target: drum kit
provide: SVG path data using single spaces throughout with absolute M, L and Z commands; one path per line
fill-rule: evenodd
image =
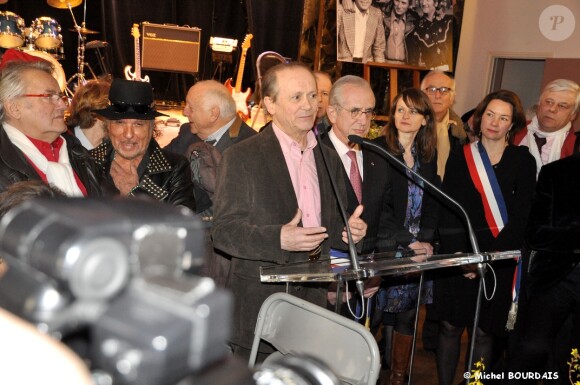
M 55 19 L 44 16 L 36 18 L 27 28 L 23 18 L 11 11 L 0 12 L 0 47 L 6 49 L 17 49 L 50 62 L 54 68 L 54 75 L 63 91 L 72 96 L 73 92 L 68 86 L 76 79 L 78 85 L 86 83 L 84 71 L 87 66 L 93 77 L 97 78 L 93 71 L 84 60 L 86 40 L 87 35 L 96 34 L 100 32 L 86 28 L 86 0 L 84 6 L 83 23 L 79 26 L 71 9 L 81 4 L 83 0 L 47 0 L 48 5 L 60 9 L 69 9 L 75 26 L 69 31 L 77 32 L 78 36 L 77 73 L 67 80 L 62 66 L 57 60 L 64 60 L 64 48 L 60 25 Z

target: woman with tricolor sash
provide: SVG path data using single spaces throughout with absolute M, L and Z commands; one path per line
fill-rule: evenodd
M 474 130 L 478 137 L 477 141 L 465 145 L 462 151 L 450 155 L 446 167 L 443 190 L 462 205 L 470 217 L 481 251 L 501 251 L 521 249 L 535 183 L 536 167 L 534 159 L 525 148 L 509 145 L 509 139 L 514 133 L 525 126 L 525 116 L 519 97 L 511 91 L 499 90 L 486 96 L 476 109 L 474 115 Z M 434 281 L 434 314 L 439 320 L 439 333 L 437 350 L 437 365 L 439 385 L 453 385 L 460 352 L 461 335 L 466 327 L 471 336 L 479 281 L 474 264 L 455 268 L 442 269 L 440 278 Z M 486 270 L 484 295 L 473 357 L 474 363 L 483 358 L 487 371 L 494 371 L 500 362 L 517 303 L 518 284 L 517 261 L 507 260 L 493 262 Z M 464 219 L 457 210 L 442 203 L 440 215 L 440 254 L 472 252 Z M 508 323 L 510 308 L 512 314 Z

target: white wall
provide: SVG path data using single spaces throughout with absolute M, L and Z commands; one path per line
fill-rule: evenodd
M 456 99 L 454 110 L 461 114 L 476 106 L 489 91 L 494 57 L 519 58 L 580 58 L 580 0 L 466 0 L 456 71 Z M 553 41 L 546 38 L 541 32 L 539 26 L 540 16 L 547 7 L 558 4 L 566 7 L 575 15 L 575 29 L 569 37 L 562 41 Z M 571 19 L 567 17 L 566 26 L 570 26 Z

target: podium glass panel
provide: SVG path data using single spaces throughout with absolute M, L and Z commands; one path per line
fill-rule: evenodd
M 520 250 L 513 251 L 473 253 L 439 254 L 428 256 L 411 251 L 402 251 L 381 253 L 359 256 L 360 271 L 356 271 L 350 268 L 350 262 L 345 258 L 336 259 L 332 258 L 322 258 L 318 260 L 271 266 L 262 266 L 260 270 L 261 282 L 271 283 L 282 282 L 327 282 L 344 281 L 375 276 L 391 275 L 478 263 L 483 263 L 519 257 Z

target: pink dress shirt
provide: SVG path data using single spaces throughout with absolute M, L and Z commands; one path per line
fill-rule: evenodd
M 302 212 L 302 221 L 303 227 L 314 227 L 321 226 L 321 203 L 320 190 L 314 154 L 314 149 L 318 143 L 312 131 L 307 132 L 307 144 L 306 149 L 302 151 L 300 145 L 273 123 L 273 130 L 281 146 L 282 150 L 298 202 L 298 206 Z

